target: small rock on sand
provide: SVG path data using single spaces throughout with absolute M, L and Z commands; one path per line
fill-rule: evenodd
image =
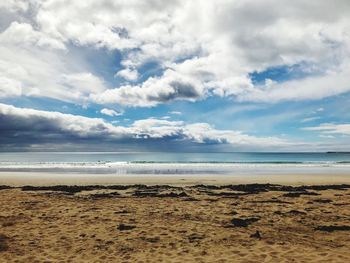
M 251 224 L 259 220 L 259 218 L 252 217 L 250 218 L 244 218 L 246 219 L 240 218 L 233 218 L 231 221 L 232 224 L 236 227 L 246 227 Z
M 120 225 L 116 228 L 121 231 L 131 230 L 137 227 L 133 225 L 119 224 Z
M 259 231 L 257 230 L 255 233 L 250 235 L 251 238 L 256 238 L 260 240 L 261 240 L 262 237 Z

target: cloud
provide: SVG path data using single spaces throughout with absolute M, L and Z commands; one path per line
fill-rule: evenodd
M 20 82 L 15 79 L 8 78 L 0 75 L 0 98 L 14 97 L 19 96 L 22 94 L 22 86 L 21 82 Z
M 336 137 L 332 135 L 328 135 L 320 134 L 319 137 L 322 138 L 329 139 L 333 139 Z
M 199 84 L 196 80 L 185 78 L 176 74 L 174 71 L 168 70 L 163 77 L 157 78 L 159 77 L 150 78 L 141 85 L 132 86 L 128 85 L 115 89 L 109 89 L 101 93 L 91 96 L 92 101 L 101 104 L 111 104 L 116 103 L 120 105 L 133 107 L 137 106 L 146 107 L 154 106 L 160 103 L 165 103 L 174 100 L 183 100 L 194 101 L 205 96 L 200 88 Z
M 25 96 L 32 97 L 43 97 L 81 104 L 87 103 L 90 94 L 101 92 L 107 89 L 107 85 L 102 78 L 100 78 L 88 71 L 88 66 L 80 61 L 75 59 L 61 49 L 54 49 L 45 42 L 40 41 L 34 37 L 34 40 L 30 37 L 19 34 L 24 39 L 28 38 L 34 41 L 15 41 L 15 39 L 5 38 L 7 41 L 3 41 L 6 31 L 0 34 L 0 70 L 1 88 L 0 97 L 6 98 L 7 97 Z
M 267 4 L 253 1 L 243 1 L 238 3 L 231 1 L 222 1 L 218 3 L 193 1 L 185 5 L 180 5 L 181 1 L 177 2 L 171 11 L 164 7 L 164 13 L 168 12 L 169 18 L 164 20 L 159 19 L 160 14 L 154 14 L 152 28 L 126 27 L 130 36 L 140 40 L 140 48 L 130 52 L 122 64 L 136 68 L 148 61 L 156 60 L 165 68 L 164 74 L 156 79 L 160 82 L 166 82 L 168 78 L 167 73 L 169 69 L 180 78 L 190 79 L 197 82 L 196 90 L 201 94 L 233 97 L 240 101 L 247 101 L 272 103 L 289 100 L 316 100 L 350 91 L 347 79 L 349 72 L 347 59 L 350 41 L 347 33 L 350 23 L 346 15 L 349 8 L 345 1 L 337 1 L 337 8 L 326 3 L 317 4 L 311 3 L 275 1 L 269 0 Z M 136 106 L 152 106 L 173 100 L 185 100 L 189 97 L 175 94 L 167 99 L 162 100 L 160 94 L 167 93 L 167 85 L 160 89 L 155 83 L 154 100 L 143 94 L 148 90 L 140 88 L 155 78 L 152 77 L 139 86 L 130 86 L 114 89 L 112 94 L 108 90 L 106 94 L 115 96 L 114 104 L 121 102 L 120 94 L 128 93 L 124 89 L 130 89 L 126 101 L 137 101 Z M 299 80 L 289 80 L 282 83 L 272 83 L 268 85 L 254 85 L 249 77 L 249 73 L 257 71 L 261 72 L 275 66 L 287 66 L 301 64 L 306 63 L 303 69 L 307 77 Z M 164 33 L 154 39 L 153 26 Z M 332 15 L 322 15 L 316 10 L 331 10 Z M 178 50 L 169 49 L 169 43 L 174 46 L 183 46 Z M 313 76 L 313 72 L 322 72 L 317 76 Z M 203 99 L 202 95 L 193 100 Z M 264 10 L 257 15 L 257 10 Z M 288 11 L 284 7 L 288 3 Z M 213 19 L 207 20 L 207 16 Z
M 138 74 L 137 70 L 128 68 L 118 71 L 116 75 L 121 77 L 125 79 L 130 81 L 134 81 L 137 80 L 138 76 Z
M 104 108 L 100 111 L 102 115 L 103 114 L 111 117 L 117 116 L 119 116 L 123 115 L 123 112 L 117 112 L 117 111 L 110 109 Z
M 78 72 L 80 73 L 68 74 L 62 74 L 60 77 L 60 83 L 64 85 L 65 87 L 69 87 L 73 89 L 74 91 L 75 92 L 81 94 L 81 97 L 86 96 L 87 96 L 93 92 L 101 92 L 105 90 L 105 85 L 104 81 L 91 73 L 87 72 Z
M 280 147 L 290 145 L 290 143 L 282 139 L 274 137 L 266 137 L 264 138 L 251 136 L 244 134 L 239 131 L 221 130 L 217 130 L 212 127 L 206 123 L 194 123 L 186 126 L 186 130 L 184 132 L 186 136 L 196 142 L 201 143 L 227 143 L 235 145 L 242 145 L 251 146 L 253 145 L 258 148 L 263 147 L 279 146 Z
M 12 0 L 0 4 L 0 11 L 5 14 L 0 21 L 2 32 L 0 36 L 0 59 L 8 67 L 21 67 L 27 75 L 10 76 L 2 74 L 3 78 L 21 83 L 22 92 L 11 92 L 12 96 L 27 96 L 31 94 L 63 100 L 85 101 L 89 98 L 98 103 L 148 107 L 179 100 L 194 101 L 213 96 L 231 97 L 240 101 L 273 103 L 290 100 L 316 100 L 350 91 L 347 79 L 350 72 L 349 48 L 350 8 L 347 0 L 323 1 L 297 1 L 277 0 L 255 1 L 248 0 L 240 1 L 221 0 L 217 1 L 186 0 L 166 1 L 149 0 L 140 2 L 136 0 L 124 1 L 87 1 L 49 0 L 16 1 Z M 92 74 L 91 69 L 94 65 L 79 65 L 68 56 L 74 47 L 116 51 L 120 52 L 122 68 L 117 72 L 117 76 L 124 78 L 126 83 L 112 87 L 106 84 L 101 91 L 88 87 L 84 92 L 72 85 L 68 89 L 63 76 L 82 73 Z M 301 65 L 305 78 L 261 85 L 254 84 L 250 78 L 250 73 L 268 71 L 271 67 Z M 160 72 L 148 75 L 143 72 L 148 62 L 157 63 Z M 29 68 L 29 60 L 34 62 Z
M 112 143 L 119 143 L 137 141 L 140 143 L 155 140 L 160 140 L 168 142 L 185 142 L 205 145 L 210 144 L 228 144 L 234 147 L 252 147 L 256 149 L 270 147 L 285 147 L 291 144 L 283 139 L 272 137 L 263 138 L 247 135 L 238 131 L 218 130 L 206 123 L 200 123 L 186 124 L 181 121 L 173 121 L 153 118 L 138 120 L 127 126 L 117 126 L 98 118 L 91 118 L 75 115 L 52 112 L 23 108 L 18 108 L 10 105 L 0 104 L 1 137 L 0 144 L 4 145 L 15 144 L 16 146 L 33 144 L 40 145 L 48 142 L 77 144 L 81 142 L 92 145 L 97 142 Z
M 314 116 L 316 117 L 311 117 L 305 118 L 301 120 L 302 123 L 316 121 L 314 120 L 318 120 L 321 118 L 318 116 Z
M 167 113 L 174 115 L 182 115 L 182 112 L 178 111 L 170 111 Z
M 24 135 L 29 134 L 36 137 L 42 137 L 46 138 L 55 135 L 59 137 L 62 135 L 70 135 L 78 137 L 87 137 L 97 135 L 109 135 L 118 137 L 123 135 L 125 131 L 123 127 L 116 127 L 108 123 L 101 119 L 95 118 L 90 118 L 76 115 L 66 114 L 55 112 L 43 111 L 25 108 L 19 108 L 4 104 L 0 104 L 0 113 L 3 125 L 2 126 L 3 132 L 7 132 L 12 136 L 20 138 L 21 133 Z
M 307 127 L 303 128 L 303 130 L 312 131 L 318 131 L 322 133 L 323 134 L 331 135 L 332 134 L 337 134 L 349 136 L 350 134 L 350 124 L 336 124 L 326 123 L 318 126 L 312 127 Z
M 1 33 L 0 38 L 0 43 L 5 44 L 17 45 L 24 46 L 32 45 L 40 47 L 46 47 L 54 49 L 62 50 L 66 50 L 65 44 L 61 41 L 59 39 L 53 38 L 40 31 L 37 31 L 33 29 L 32 25 L 25 23 L 20 23 L 14 20 L 10 25 L 5 31 Z
M 342 69 L 338 68 L 337 71 L 332 71 L 320 76 L 307 77 L 303 79 L 295 80 L 279 83 L 273 82 L 260 87 L 256 87 L 249 92 L 246 92 L 238 96 L 238 100 L 242 101 L 269 102 L 291 101 L 308 100 L 318 100 L 327 97 L 332 96 L 350 91 L 349 79 L 348 77 L 350 73 L 350 65 L 344 65 Z
M 27 11 L 29 4 L 27 0 L 8 0 L 4 1 L 1 1 L 0 4 L 0 9 L 2 9 L 6 10 L 10 12 Z

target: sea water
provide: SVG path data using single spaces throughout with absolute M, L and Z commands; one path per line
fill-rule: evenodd
M 221 173 L 225 174 L 236 173 L 293 173 L 314 172 L 312 173 L 350 172 L 350 153 L 264 153 L 260 152 L 228 153 L 187 153 L 147 152 L 19 152 L 6 153 L 4 152 L 0 154 L 0 171 L 62 172 L 89 173 L 141 174 L 204 174 Z
M 106 162 L 134 162 L 173 163 L 272 163 L 288 164 L 317 163 L 350 163 L 350 153 L 312 153 L 270 152 L 236 152 L 218 153 L 214 152 L 206 153 L 182 153 L 178 152 L 174 153 L 162 152 L 14 152 L 8 153 L 4 152 L 0 153 L 0 164 L 11 163 L 48 163 L 53 162 L 57 163 L 72 162 L 83 162 L 87 163 Z

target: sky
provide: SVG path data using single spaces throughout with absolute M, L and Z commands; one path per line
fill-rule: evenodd
M 0 8 L 0 151 L 220 151 L 350 151 L 350 1 L 346 0 L 287 0 L 172 0 L 100 0 L 1 0 Z

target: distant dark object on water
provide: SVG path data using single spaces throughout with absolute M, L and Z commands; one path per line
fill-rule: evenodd
M 350 154 L 350 152 L 345 152 L 339 151 L 341 152 L 335 151 L 327 151 L 326 154 Z

